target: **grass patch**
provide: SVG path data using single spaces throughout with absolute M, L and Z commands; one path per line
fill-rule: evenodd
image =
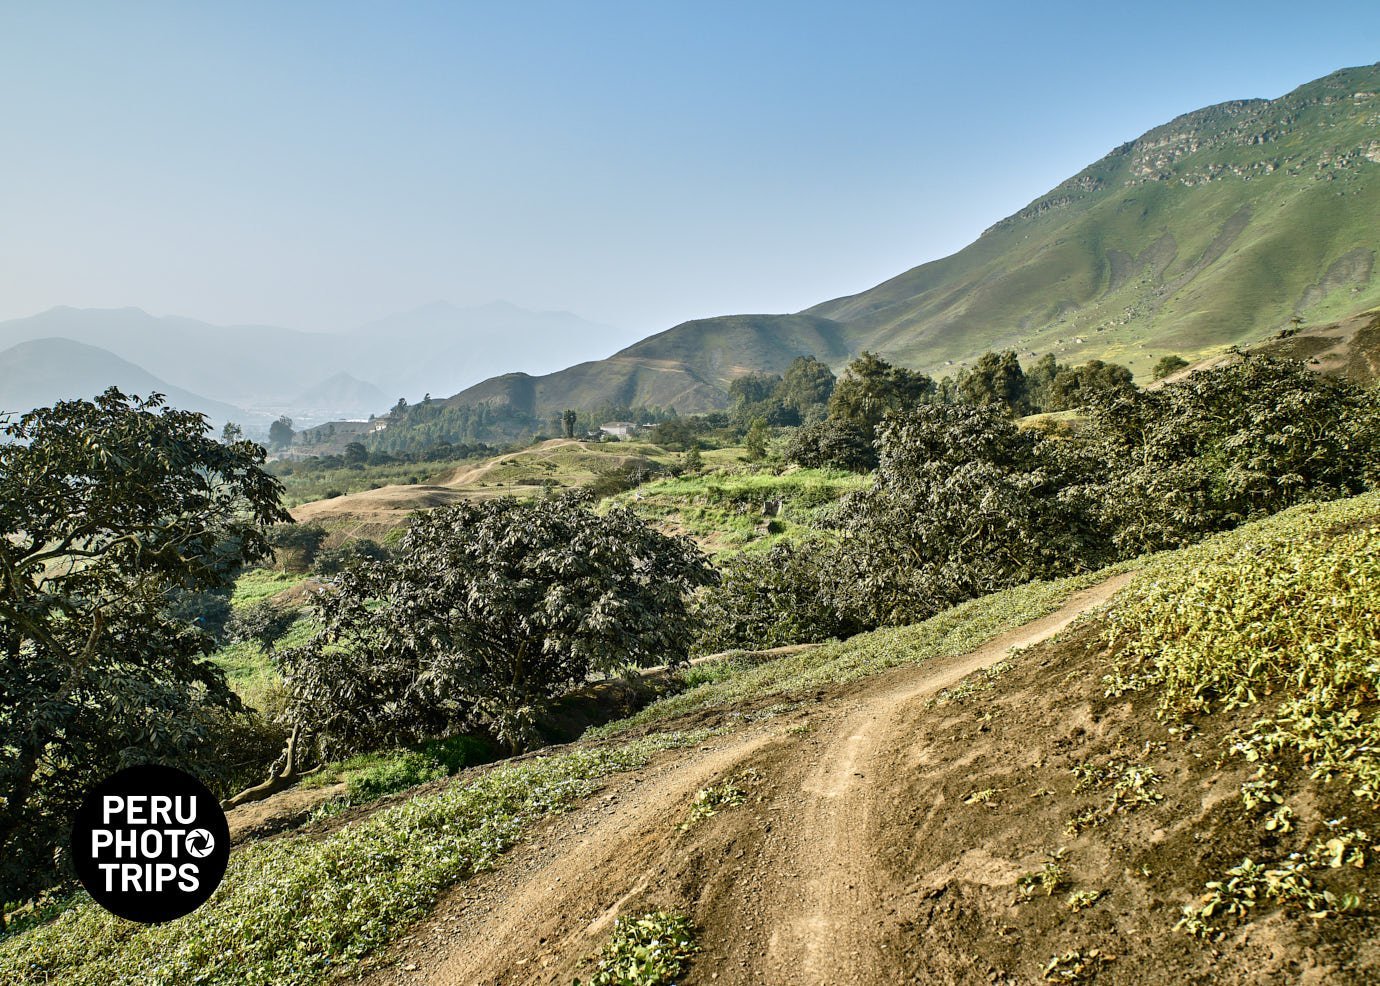
M 233 853 L 224 883 L 205 907 L 177 921 L 155 926 L 137 925 L 114 917 L 88 901 L 46 925 L 0 941 L 0 981 L 76 984 L 193 983 L 230 986 L 319 983 L 396 938 L 410 922 L 426 913 L 448 886 L 490 866 L 538 820 L 594 792 L 603 777 L 642 766 L 658 751 L 702 741 L 701 733 L 664 734 L 614 747 L 580 750 L 493 769 L 470 783 L 411 798 L 317 840 L 296 836 L 251 844 Z
M 416 745 L 412 747 L 370 752 L 328 765 L 302 782 L 304 787 L 322 787 L 344 782 L 347 786 L 345 803 L 361 804 L 392 793 L 455 774 L 463 768 L 487 762 L 492 757 L 493 745 L 478 736 L 458 735 Z
M 596 971 L 585 986 L 667 986 L 677 981 L 687 962 L 697 949 L 688 917 L 659 910 L 634 918 L 618 918 L 613 933 L 596 958 Z M 582 980 L 576 979 L 575 986 L 582 986 Z
M 852 681 L 902 665 L 913 664 L 970 652 L 998 635 L 1056 611 L 1075 592 L 1099 583 L 1115 573 L 1135 568 L 1135 562 L 1052 582 L 1036 582 L 973 600 L 914 625 L 875 631 L 770 660 L 754 662 L 732 657 L 691 667 L 685 673 L 694 684 L 686 690 L 654 702 L 633 716 L 589 731 L 588 736 L 612 736 L 634 728 L 653 726 L 684 715 L 831 684 Z
M 270 658 L 256 641 L 244 641 L 222 646 L 208 659 L 213 663 L 219 665 L 225 673 L 228 683 L 246 705 L 263 711 L 272 691 L 281 679 Z
M 268 598 L 299 584 L 309 578 L 309 574 L 282 572 L 264 568 L 253 568 L 241 574 L 236 581 L 230 600 L 232 608 L 238 609 L 260 600 Z
M 209 659 L 224 670 L 229 685 L 247 705 L 262 710 L 266 708 L 272 694 L 282 680 L 271 655 L 256 641 L 241 641 L 222 645 Z M 303 645 L 316 633 L 318 626 L 314 620 L 306 617 L 298 617 L 275 643 L 276 648 L 284 649 Z
M 270 470 L 284 486 L 284 502 L 289 508 L 324 498 L 330 492 L 348 494 L 391 485 L 410 485 L 439 482 L 451 475 L 458 469 L 476 465 L 482 460 L 473 458 L 445 461 L 344 466 L 327 469 L 310 463 L 278 462 L 271 464 Z
M 781 474 L 759 467 L 741 467 L 648 482 L 633 492 L 619 495 L 613 502 L 629 507 L 646 521 L 691 535 L 711 554 L 718 555 L 744 550 L 762 550 L 782 539 L 796 538 L 824 523 L 830 510 L 846 495 L 869 486 L 871 477 L 838 470 L 796 469 Z M 782 501 L 779 515 L 769 518 L 762 513 L 765 501 Z

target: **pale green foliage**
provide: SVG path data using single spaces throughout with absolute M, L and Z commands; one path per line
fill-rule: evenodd
M 1106 801 L 1099 806 L 1082 810 L 1065 826 L 1069 834 L 1076 834 L 1089 827 L 1104 823 L 1116 815 L 1133 812 L 1143 806 L 1161 801 L 1163 796 L 1155 789 L 1161 778 L 1146 766 L 1124 758 L 1111 758 L 1100 763 L 1091 761 L 1078 764 L 1072 770 L 1078 781 L 1074 792 L 1099 790 L 1108 792 Z
M 1279 835 L 1291 831 L 1293 814 L 1280 792 L 1288 770 L 1299 760 L 1313 779 L 1344 778 L 1359 801 L 1380 800 L 1380 721 L 1373 712 L 1380 653 L 1380 498 L 1370 494 L 1326 505 L 1307 505 L 1151 562 L 1138 582 L 1138 593 L 1112 614 L 1113 643 L 1121 648 L 1119 666 L 1107 679 L 1112 695 L 1140 689 L 1154 692 L 1161 717 L 1177 718 L 1242 707 L 1267 706 L 1269 712 L 1232 736 L 1229 751 L 1258 767 L 1240 791 L 1247 809 L 1264 809 L 1263 828 Z M 1240 917 L 1262 903 L 1298 906 L 1318 916 L 1351 910 L 1356 901 L 1315 885 L 1311 872 L 1340 865 L 1366 837 L 1363 833 L 1335 836 L 1273 864 L 1246 859 L 1212 883 L 1202 903 L 1186 908 L 1180 927 L 1202 937 L 1214 931 L 1214 919 Z
M 1113 956 L 1107 955 L 1095 948 L 1087 950 L 1073 950 L 1054 957 L 1047 964 L 1042 972 L 1042 979 L 1051 982 L 1082 982 L 1094 978 L 1103 965 L 1116 961 Z
M 696 823 L 710 817 L 727 808 L 739 806 L 746 801 L 746 793 L 731 781 L 699 790 L 693 799 L 687 821 L 681 826 L 681 830 L 688 830 Z
M 1313 876 L 1317 871 L 1352 866 L 1360 869 L 1377 850 L 1366 831 L 1354 830 L 1338 830 L 1335 835 L 1315 841 L 1306 851 L 1293 853 L 1277 863 L 1257 863 L 1248 857 L 1227 872 L 1226 879 L 1208 882 L 1200 904 L 1185 906 L 1177 927 L 1199 937 L 1211 937 L 1217 932 L 1219 919 L 1246 917 L 1260 903 L 1296 906 L 1316 918 L 1354 911 L 1361 905 L 1361 898 L 1356 894 L 1338 894 L 1316 887 Z M 1328 824 L 1337 831 L 1345 820 L 1334 820 Z
M 677 980 L 689 959 L 697 949 L 689 920 L 685 916 L 658 910 L 635 918 L 623 917 L 616 921 L 612 935 L 597 957 L 597 969 L 586 986 L 668 986 Z M 581 981 L 577 979 L 576 986 L 581 986 Z
M 966 676 L 954 686 L 942 690 L 933 698 L 927 701 L 926 707 L 942 706 L 951 703 L 962 703 L 977 694 L 992 691 L 997 680 L 1011 668 L 1011 661 L 1004 660 Z
M 1017 881 L 1017 887 L 1022 897 L 1032 897 L 1038 892 L 1046 896 L 1051 896 L 1068 886 L 1068 872 L 1064 864 L 1068 850 L 1058 849 L 1048 854 L 1040 869 L 1019 877 Z
M 1141 580 L 1137 596 L 1112 614 L 1113 638 L 1122 647 L 1119 668 L 1107 679 L 1112 694 L 1151 688 L 1157 695 L 1161 716 L 1180 716 L 1260 704 L 1269 695 L 1281 700 L 1271 714 L 1237 737 L 1232 748 L 1249 762 L 1271 765 L 1289 750 L 1301 756 L 1315 778 L 1347 777 L 1360 798 L 1380 799 L 1380 721 L 1364 707 L 1374 699 L 1380 650 L 1380 498 L 1373 494 L 1326 506 L 1305 506 L 1153 563 Z
M 1094 891 L 1080 891 L 1069 894 L 1066 900 L 1066 905 L 1071 911 L 1078 912 L 1090 908 L 1095 905 L 1108 893 L 1104 889 Z

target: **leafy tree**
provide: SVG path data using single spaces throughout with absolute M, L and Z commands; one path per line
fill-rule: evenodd
M 1118 364 L 1093 360 L 1078 367 L 1060 369 L 1049 388 L 1045 409 L 1053 411 L 1077 409 L 1086 406 L 1093 400 L 1111 398 L 1134 391 L 1133 375 L 1129 369 Z
M 1037 412 L 1052 410 L 1049 406 L 1050 390 L 1056 377 L 1062 368 L 1053 353 L 1046 353 L 1025 373 L 1026 389 L 1026 398 L 1030 411 Z
M 698 436 L 706 430 L 704 422 L 698 415 L 672 418 L 659 424 L 651 431 L 650 438 L 652 442 L 672 451 L 683 451 L 695 443 Z
M 687 593 L 712 579 L 712 570 L 690 540 L 662 535 L 621 507 L 597 516 L 584 495 L 572 494 L 525 503 L 508 498 L 441 508 L 416 519 L 391 560 L 346 571 L 326 587 L 320 611 L 324 628 L 309 644 L 281 656 L 295 721 L 344 750 L 427 738 L 467 726 L 484 726 L 515 749 L 534 740 L 537 718 L 555 696 L 592 674 L 683 660 L 690 642 Z
M 1105 540 L 1077 496 L 1070 492 L 1083 477 L 1072 469 L 1055 442 L 1016 426 L 998 403 L 980 405 L 929 405 L 892 419 L 883 431 L 881 460 L 872 489 L 853 496 L 840 512 L 847 520 L 844 547 L 832 560 L 844 583 L 855 587 L 858 622 L 873 626 L 916 621 L 963 600 L 1038 578 L 1066 572 L 1096 563 Z
M 773 397 L 782 380 L 781 376 L 762 373 L 749 373 L 731 380 L 729 387 L 731 406 L 754 405 L 759 404 Z
M 864 352 L 846 367 L 845 376 L 836 385 L 829 400 L 827 421 L 802 428 L 788 446 L 788 459 L 810 467 L 830 466 L 865 472 L 877 464 L 876 431 L 887 414 L 904 412 L 931 399 L 935 391 L 934 380 L 922 373 L 895 366 L 873 353 Z
M 230 445 L 243 440 L 243 432 L 241 426 L 235 423 L 227 421 L 222 428 L 221 439 L 223 444 Z
M 293 420 L 284 414 L 270 425 L 269 436 L 271 446 L 276 449 L 285 448 L 291 444 L 295 433 L 293 429 Z
M 736 555 L 723 564 L 719 581 L 698 600 L 695 611 L 699 627 L 696 649 L 705 653 L 736 648 L 758 649 L 846 637 L 867 628 L 857 621 L 848 600 L 849 592 L 831 577 L 838 570 L 831 562 L 837 547 L 819 538 L 803 542 L 778 543 L 762 553 Z
M 370 454 L 364 444 L 357 441 L 347 443 L 343 451 L 343 459 L 346 465 L 361 465 L 367 462 L 370 458 Z
M 361 564 L 386 560 L 391 555 L 387 548 L 370 538 L 353 537 L 341 543 L 338 547 L 319 552 L 313 564 L 313 570 L 320 575 L 334 575 Z
M 1156 390 L 1106 392 L 1090 405 L 1094 457 L 1104 475 L 1095 497 L 1123 554 L 1179 545 L 1300 503 L 1353 495 L 1375 485 L 1380 476 L 1380 428 L 1374 395 L 1353 385 L 1309 370 L 1302 362 L 1246 354 L 1233 363 L 1200 372 Z
M 844 377 L 837 383 L 829 400 L 828 411 L 830 419 L 852 427 L 870 437 L 888 413 L 900 413 L 926 402 L 935 391 L 934 381 L 925 374 L 893 365 L 875 354 L 865 351 L 847 366 Z
M 294 613 L 266 599 L 262 599 L 241 607 L 232 614 L 225 627 L 226 638 L 232 642 L 256 642 L 267 651 L 283 635 L 295 620 Z
M 786 426 L 800 424 L 800 417 L 796 409 L 783 401 L 780 396 L 782 377 L 773 375 L 754 373 L 737 378 L 731 382 L 729 389 L 731 398 L 729 418 L 740 434 L 746 431 L 756 420 L 762 420 L 765 425 Z
M 273 526 L 268 533 L 268 542 L 273 550 L 273 556 L 284 571 L 293 572 L 306 572 L 311 568 L 317 554 L 329 534 L 320 523 L 294 523 L 290 522 Z
M 770 432 L 765 421 L 757 418 L 749 429 L 745 438 L 745 445 L 748 458 L 754 462 L 765 458 L 767 451 L 767 443 L 770 437 Z
M 568 438 L 574 438 L 578 415 L 573 409 L 567 409 L 562 416 L 562 424 L 564 437 Z
M 795 359 L 786 370 L 774 395 L 783 404 L 793 409 L 803 422 L 823 415 L 836 384 L 835 376 L 828 366 L 812 356 L 802 356 Z
M 799 428 L 788 440 L 784 452 L 788 461 L 807 468 L 838 468 L 864 473 L 874 467 L 877 460 L 877 452 L 872 437 L 861 428 L 830 419 Z
M 703 469 L 704 465 L 702 455 L 698 445 L 693 445 L 685 452 L 682 463 L 683 470 L 687 473 L 692 474 L 697 473 Z
M 1175 354 L 1171 354 L 1163 357 L 1156 362 L 1153 368 L 1153 378 L 1159 380 L 1187 367 L 1191 364 L 1182 357 Z
M 1002 406 L 1009 414 L 1020 415 L 1028 412 L 1027 383 L 1023 370 L 1015 352 L 1008 350 L 999 354 L 989 351 L 982 355 L 971 370 L 959 380 L 959 391 L 962 399 L 968 403 L 979 405 L 992 403 Z
M 263 526 L 287 519 L 278 482 L 261 470 L 264 450 L 250 443 L 220 444 L 200 414 L 166 408 L 162 396 L 128 397 L 112 388 L 93 401 L 68 401 L 33 411 L 4 426 L 0 457 L 0 643 L 5 671 L 0 677 L 0 902 L 13 902 L 55 881 L 60 871 L 54 849 L 63 843 L 76 805 L 85 787 L 122 766 L 153 759 L 201 768 L 204 777 L 219 759 L 206 755 L 210 735 L 240 707 L 218 667 L 205 660 L 213 638 L 170 613 L 169 599 L 181 591 L 199 592 L 229 585 L 238 567 L 268 554 Z

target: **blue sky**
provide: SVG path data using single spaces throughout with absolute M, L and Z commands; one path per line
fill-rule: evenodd
M 790 311 L 867 287 L 916 264 L 945 255 L 1115 146 L 1182 112 L 1232 97 L 1273 97 L 1340 67 L 1380 61 L 1380 3 L 1343 1 L 1310 8 L 1296 3 L 1007 4 L 667 2 L 465 3 L 0 3 L 0 318 L 26 315 L 56 304 L 140 308 L 222 322 L 265 322 L 326 331 L 441 299 L 474 305 L 501 298 L 533 309 L 565 309 L 626 329 L 630 340 L 693 317 L 735 312 Z

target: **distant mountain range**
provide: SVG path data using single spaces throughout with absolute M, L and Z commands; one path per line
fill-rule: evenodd
M 0 322 L 0 351 L 43 340 L 64 340 L 103 350 L 108 358 L 165 382 L 164 391 L 180 388 L 236 410 L 242 420 L 263 421 L 284 413 L 307 422 L 385 412 L 400 396 L 415 400 L 427 392 L 452 393 L 516 365 L 537 373 L 559 368 L 587 355 L 615 349 L 620 331 L 564 312 L 531 312 L 503 302 L 466 309 L 440 302 L 340 333 L 311 333 L 264 325 L 220 326 L 182 317 L 156 317 L 136 308 L 107 310 L 58 307 L 30 317 Z M 40 380 L 63 381 L 63 358 L 70 350 L 56 345 L 23 351 L 26 368 Z M 12 370 L 0 365 L 0 396 L 43 391 L 22 389 Z M 88 352 L 81 366 L 92 369 L 97 360 Z
M 146 397 L 155 392 L 164 394 L 172 406 L 205 413 L 215 427 L 232 420 L 242 423 L 246 421 L 246 411 L 169 384 L 140 367 L 100 348 L 61 338 L 46 338 L 21 343 L 0 352 L 0 415 L 25 412 L 36 407 L 48 406 L 60 400 L 92 397 L 115 385 L 125 393 Z
M 780 372 L 796 355 L 812 354 L 838 367 L 864 348 L 933 374 L 952 373 L 988 349 L 1014 348 L 1025 358 L 1054 352 L 1063 363 L 1102 357 L 1127 364 L 1144 379 L 1156 359 L 1169 352 L 1192 356 L 1268 334 L 1298 316 L 1310 323 L 1337 319 L 1380 304 L 1380 282 L 1374 275 L 1380 240 L 1380 65 L 1338 71 L 1275 100 L 1239 100 L 1188 113 L 1127 143 L 982 234 L 974 243 L 952 256 L 914 268 L 873 288 L 790 315 L 740 315 L 687 322 L 628 347 L 609 358 L 537 377 L 510 372 L 450 397 L 450 403 L 506 402 L 540 420 L 563 408 L 617 403 L 674 406 L 683 413 L 723 405 L 732 378 L 752 370 Z
M 503 303 L 463 309 L 440 302 L 339 333 L 307 333 L 266 326 L 216 326 L 183 318 L 156 318 L 138 309 L 92 310 L 61 308 L 0 324 L 0 350 L 40 340 L 67 340 L 107 350 L 106 356 L 191 392 L 187 398 L 233 405 L 255 420 L 286 413 L 307 423 L 383 412 L 399 398 L 451 394 L 449 405 L 504 405 L 537 422 L 570 407 L 658 405 L 689 413 L 725 405 L 731 380 L 751 371 L 780 372 L 798 355 L 813 355 L 839 368 L 864 348 L 935 375 L 955 372 L 987 349 L 1014 349 L 1027 360 L 1052 352 L 1065 364 L 1100 358 L 1125 363 L 1144 379 L 1158 357 L 1171 353 L 1192 357 L 1269 334 L 1298 318 L 1311 325 L 1380 306 L 1375 266 L 1380 243 L 1380 65 L 1342 70 L 1278 98 L 1229 101 L 1184 115 L 1123 145 L 987 231 L 955 255 L 911 269 L 877 286 L 794 314 L 733 315 L 686 322 L 595 361 L 587 359 L 617 346 L 619 332 L 563 312 L 530 312 Z M 60 381 L 74 350 L 55 345 L 8 354 L 0 369 L 0 396 L 29 394 L 14 377 L 20 364 L 37 380 Z M 85 352 L 81 366 L 96 367 L 96 358 Z

